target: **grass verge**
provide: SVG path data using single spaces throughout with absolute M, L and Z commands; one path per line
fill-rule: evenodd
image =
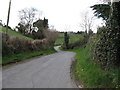
M 56 52 L 55 50 L 51 49 L 52 50 L 40 51 L 35 52 L 23 53 L 17 54 L 6 56 L 8 57 L 3 57 L 2 60 L 2 64 L 4 65 L 17 62 L 21 61 L 25 59 L 26 59 L 37 56 L 45 55 L 52 54 Z
M 13 30 L 9 29 L 8 28 L 7 34 L 9 35 L 18 37 L 29 40 L 35 40 L 22 34 Z M 5 33 L 6 32 L 6 28 L 1 26 L 0 27 L 0 31 L 1 33 Z
M 100 66 L 92 60 L 90 53 L 91 51 L 91 47 L 89 46 L 85 47 L 84 49 L 84 47 L 78 48 L 72 50 L 68 50 L 68 51 L 72 51 L 76 53 L 76 58 L 75 56 L 76 62 L 76 64 L 74 68 L 73 67 L 73 71 L 75 78 L 75 80 L 80 81 L 78 82 L 82 83 L 85 88 L 119 88 L 120 86 L 119 84 L 118 86 L 118 83 L 120 76 L 119 77 L 120 73 L 120 69 L 112 69 L 108 71 L 106 71 L 102 70 Z

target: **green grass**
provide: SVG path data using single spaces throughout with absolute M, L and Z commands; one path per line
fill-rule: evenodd
M 62 45 L 64 41 L 64 38 L 59 38 L 55 41 L 55 45 Z
M 77 34 L 69 34 L 69 43 L 73 43 L 77 41 L 83 37 L 83 35 Z M 57 39 L 55 43 L 55 45 L 60 45 L 64 43 L 64 33 L 59 33 L 59 37 L 61 37 Z
M 51 50 L 41 51 L 33 52 L 25 53 L 15 54 L 7 56 L 8 57 L 3 57 L 2 60 L 2 64 L 4 64 L 12 62 L 16 62 L 18 60 L 22 61 L 22 60 L 32 57 L 38 56 L 51 54 L 57 52 L 53 49 L 49 49 Z
M 63 44 L 64 40 L 64 33 L 58 33 L 58 37 L 60 37 L 55 41 L 55 45 L 59 45 Z
M 7 31 L 8 35 L 15 36 L 25 39 L 29 40 L 33 40 L 33 39 L 22 34 L 18 32 L 16 32 L 12 30 L 8 29 L 8 33 Z M 6 33 L 4 32 L 6 32 L 6 28 L 1 26 L 0 27 L 0 32 Z
M 59 33 L 60 38 L 61 37 L 64 37 L 64 33 Z
M 69 34 L 70 39 L 69 40 L 70 43 L 73 43 L 81 39 L 82 37 L 83 39 L 83 35 L 79 34 Z
M 36 56 L 45 55 L 54 53 L 57 52 L 49 47 L 48 49 L 48 46 L 46 51 L 29 52 L 26 52 L 17 54 L 13 54 L 2 57 L 2 62 L 0 62 L 0 64 L 5 64 L 18 61 L 21 61 L 28 58 Z M 12 30 L 8 29 L 8 33 L 7 31 L 8 35 L 13 36 L 14 36 L 25 39 L 30 40 L 34 40 L 32 38 L 25 36 L 19 33 Z M 5 33 L 6 32 L 6 28 L 1 26 L 0 27 L 0 32 Z
M 80 47 L 82 48 L 78 48 L 71 50 L 68 51 L 72 51 L 76 53 L 76 57 L 75 58 L 76 60 L 76 64 L 74 68 L 73 67 L 73 71 L 75 76 L 75 80 L 76 80 L 82 83 L 83 84 L 85 88 L 111 88 L 120 87 L 120 85 L 116 85 L 118 84 L 118 76 L 120 79 L 120 71 L 119 73 L 120 69 L 114 69 L 107 71 L 102 70 L 99 65 L 92 60 L 90 53 L 91 51 L 90 52 L 91 47 L 89 46 L 85 47 L 87 48 Z

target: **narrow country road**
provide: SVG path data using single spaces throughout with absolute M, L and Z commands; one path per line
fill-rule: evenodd
M 3 69 L 2 74 L 2 87 L 5 88 L 77 88 L 77 87 L 73 81 L 70 76 L 70 67 L 72 60 L 72 59 L 75 55 L 76 54 L 72 52 L 62 51 L 59 50 L 58 47 L 55 47 L 55 48 L 58 52 L 54 54 L 49 55 L 40 57 L 25 63 L 16 65 L 6 69 Z

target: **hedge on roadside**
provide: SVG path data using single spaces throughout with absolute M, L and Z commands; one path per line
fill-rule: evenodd
M 39 40 L 33 40 L 35 41 L 19 38 L 20 37 L 11 36 L 7 35 L 7 42 L 6 40 L 6 36 L 3 32 L 2 34 L 2 55 L 3 57 L 6 56 L 13 54 L 18 54 L 24 52 L 32 52 L 36 51 L 45 50 L 49 47 L 52 47 L 47 39 Z

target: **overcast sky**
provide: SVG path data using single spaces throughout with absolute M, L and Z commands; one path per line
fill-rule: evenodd
M 18 12 L 20 10 L 26 8 L 33 7 L 38 9 L 39 10 L 43 11 L 43 16 L 42 14 L 41 18 L 46 17 L 49 21 L 49 25 L 54 25 L 55 28 L 59 31 L 82 31 L 82 29 L 79 25 L 80 21 L 81 23 L 82 21 L 81 13 L 83 13 L 89 10 L 89 11 L 92 16 L 92 10 L 89 9 L 89 7 L 99 2 L 99 0 L 12 0 L 11 9 L 10 19 L 9 26 L 11 26 L 13 28 L 17 25 L 19 21 Z M 7 21 L 7 14 L 9 2 L 9 0 L 1 0 L 0 3 L 0 21 L 1 19 L 3 23 L 6 23 Z M 94 27 L 93 29 L 95 33 L 98 25 L 101 25 L 101 20 L 96 20 L 94 23 Z M 69 28 L 67 29 L 66 30 L 66 25 Z

